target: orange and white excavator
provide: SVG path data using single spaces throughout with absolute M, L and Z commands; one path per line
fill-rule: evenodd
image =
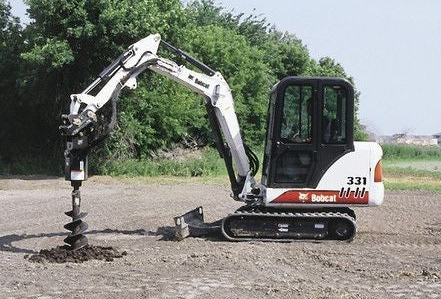
M 74 189 L 72 193 L 72 210 L 66 213 L 73 220 L 64 227 L 72 232 L 64 240 L 75 250 L 88 244 L 84 233 L 88 225 L 82 220 L 86 214 L 80 212 L 81 197 L 79 189 L 83 181 L 87 179 L 88 155 L 91 149 L 108 136 L 117 121 L 117 100 L 122 88 L 136 89 L 137 85 L 137 76 L 147 70 L 163 75 L 201 95 L 205 100 L 205 105 L 219 153 L 225 162 L 231 185 L 233 199 L 243 202 L 243 206 L 216 223 L 209 224 L 203 223 L 203 212 L 201 207 L 175 218 L 177 237 L 183 238 L 189 235 L 197 235 L 206 230 L 217 230 L 230 241 L 255 240 L 287 241 L 301 239 L 352 240 L 356 233 L 356 217 L 351 207 L 379 206 L 383 201 L 384 191 L 381 166 L 382 150 L 376 142 L 353 142 L 354 114 L 354 91 L 352 85 L 344 79 L 319 77 L 287 77 L 275 84 L 270 93 L 267 121 L 267 130 L 261 181 L 254 179 L 260 165 L 257 157 L 243 142 L 231 91 L 222 75 L 186 53 L 162 40 L 159 34 L 153 34 L 135 43 L 99 74 L 98 78 L 81 93 L 71 95 L 70 114 L 62 116 L 64 123 L 60 128 L 66 139 L 65 161 L 66 179 L 70 181 Z M 159 56 L 157 52 L 160 44 L 200 70 L 195 71 Z M 111 118 L 102 117 L 102 107 L 111 104 Z

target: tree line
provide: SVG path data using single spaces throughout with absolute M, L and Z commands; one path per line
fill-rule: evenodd
M 178 0 L 25 0 L 31 20 L 30 24 L 23 26 L 17 17 L 12 16 L 9 3 L 4 0 L 0 1 L 0 89 L 0 159 L 5 165 L 21 157 L 41 157 L 51 160 L 61 157 L 64 145 L 58 131 L 61 114 L 68 112 L 69 95 L 83 90 L 109 62 L 114 59 L 131 44 L 152 33 L 160 33 L 163 39 L 179 47 L 223 74 L 232 89 L 236 109 L 246 142 L 254 146 L 261 146 L 265 136 L 268 92 L 272 85 L 286 76 L 328 76 L 343 77 L 353 81 L 346 73 L 343 67 L 332 58 L 326 57 L 316 61 L 310 57 L 307 47 L 293 34 L 279 31 L 260 16 L 239 14 L 226 10 L 211 0 L 194 1 L 185 5 Z M 189 140 L 195 141 L 198 145 L 208 145 L 213 142 L 202 101 L 197 95 L 163 77 L 147 72 L 139 77 L 139 86 L 135 91 L 123 92 L 119 102 L 118 125 L 109 139 L 97 154 L 106 159 L 146 158 L 159 149 L 164 149 Z M 364 136 L 357 121 L 356 137 L 361 140 Z M 165 51 L 161 51 L 159 55 L 179 60 Z

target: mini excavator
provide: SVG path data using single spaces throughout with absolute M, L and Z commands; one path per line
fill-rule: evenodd
M 71 95 L 70 114 L 62 115 L 63 123 L 60 129 L 66 141 L 65 160 L 65 177 L 72 185 L 72 210 L 65 214 L 73 219 L 63 227 L 70 231 L 64 241 L 74 250 L 85 246 L 88 242 L 84 234 L 88 225 L 82 220 L 87 214 L 80 212 L 81 197 L 79 188 L 88 175 L 88 153 L 109 135 L 117 121 L 117 100 L 123 88 L 135 89 L 137 85 L 137 76 L 147 70 L 163 75 L 201 95 L 205 100 L 205 106 L 220 156 L 224 159 L 234 200 L 243 202 L 243 206 L 215 223 L 204 223 L 202 206 L 175 218 L 176 236 L 181 239 L 191 235 L 198 235 L 205 231 L 218 230 L 227 240 L 234 241 L 260 240 L 264 241 L 325 240 L 352 240 L 356 233 L 356 216 L 351 207 L 379 206 L 383 201 L 384 193 L 381 161 L 383 149 L 375 142 L 353 142 L 354 120 L 354 88 L 348 81 L 340 78 L 318 77 L 286 77 L 272 87 L 270 94 L 267 119 L 267 128 L 261 182 L 254 179 L 259 167 L 258 157 L 243 142 L 230 88 L 221 74 L 183 51 L 162 40 L 158 33 L 138 40 L 99 74 L 98 78 L 81 93 Z M 195 71 L 168 59 L 158 56 L 157 52 L 160 45 L 199 70 Z M 104 106 L 109 112 L 104 116 Z

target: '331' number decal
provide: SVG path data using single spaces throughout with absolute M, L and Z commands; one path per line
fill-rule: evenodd
M 366 185 L 367 183 L 367 178 L 365 177 L 348 177 L 348 181 L 347 184 L 350 185 Z

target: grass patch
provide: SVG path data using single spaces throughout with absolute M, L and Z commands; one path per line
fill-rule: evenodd
M 120 160 L 92 161 L 91 168 L 91 173 L 96 174 L 114 176 L 137 177 L 139 176 L 144 177 L 169 176 L 176 177 L 184 177 L 219 176 L 226 175 L 226 171 L 224 163 L 215 149 L 207 148 L 202 150 L 200 157 L 178 160 L 159 158 L 161 159 L 149 159 L 137 160 L 133 159 L 120 161 Z
M 179 177 L 199 177 L 203 176 L 212 177 L 226 176 L 226 171 L 224 163 L 217 152 L 215 148 L 205 148 L 195 156 L 184 158 L 175 157 L 169 158 L 162 158 L 115 160 L 107 160 L 97 157 L 92 154 L 89 158 L 89 175 L 96 175 L 119 176 L 128 177 L 156 177 L 160 176 Z M 64 162 L 63 158 L 56 158 L 24 157 L 17 158 L 7 162 L 0 158 L 0 175 L 43 175 L 64 176 L 64 171 L 63 166 Z
M 225 185 L 227 188 L 229 185 L 229 181 L 227 176 L 223 175 L 221 176 L 208 176 L 190 177 L 168 176 L 145 176 L 143 177 L 139 176 L 135 177 L 125 176 L 118 176 L 114 177 L 106 176 L 94 176 L 90 178 L 90 181 L 95 182 L 114 182 L 115 180 L 130 184 L 144 184 L 167 185 L 177 185 L 200 184 L 218 184 Z
M 391 160 L 393 161 L 387 160 L 383 160 L 383 169 L 389 169 L 396 172 L 403 171 L 408 174 L 416 173 L 420 173 L 425 175 L 429 175 L 432 173 L 441 173 L 441 160 Z
M 387 190 L 416 190 L 437 191 L 441 191 L 441 178 L 427 176 L 399 175 L 391 173 L 385 173 L 384 183 Z
M 400 160 L 396 159 L 390 160 L 385 159 L 383 162 L 384 178 L 384 182 L 386 190 L 418 190 L 441 191 L 441 169 L 438 171 L 437 163 L 432 159 L 419 159 L 415 160 L 405 159 Z
M 397 145 L 383 144 L 381 146 L 383 150 L 383 158 L 387 160 L 413 160 L 417 159 L 434 160 L 441 159 L 441 147 L 435 146 L 424 146 L 402 145 Z
M 395 176 L 399 176 L 420 177 L 425 177 L 430 178 L 441 179 L 441 171 L 437 171 L 424 169 L 420 169 L 412 167 L 406 166 L 408 167 L 400 167 L 395 164 L 393 165 L 395 166 L 387 166 L 387 165 L 383 167 L 384 172 L 387 176 L 389 174 Z

